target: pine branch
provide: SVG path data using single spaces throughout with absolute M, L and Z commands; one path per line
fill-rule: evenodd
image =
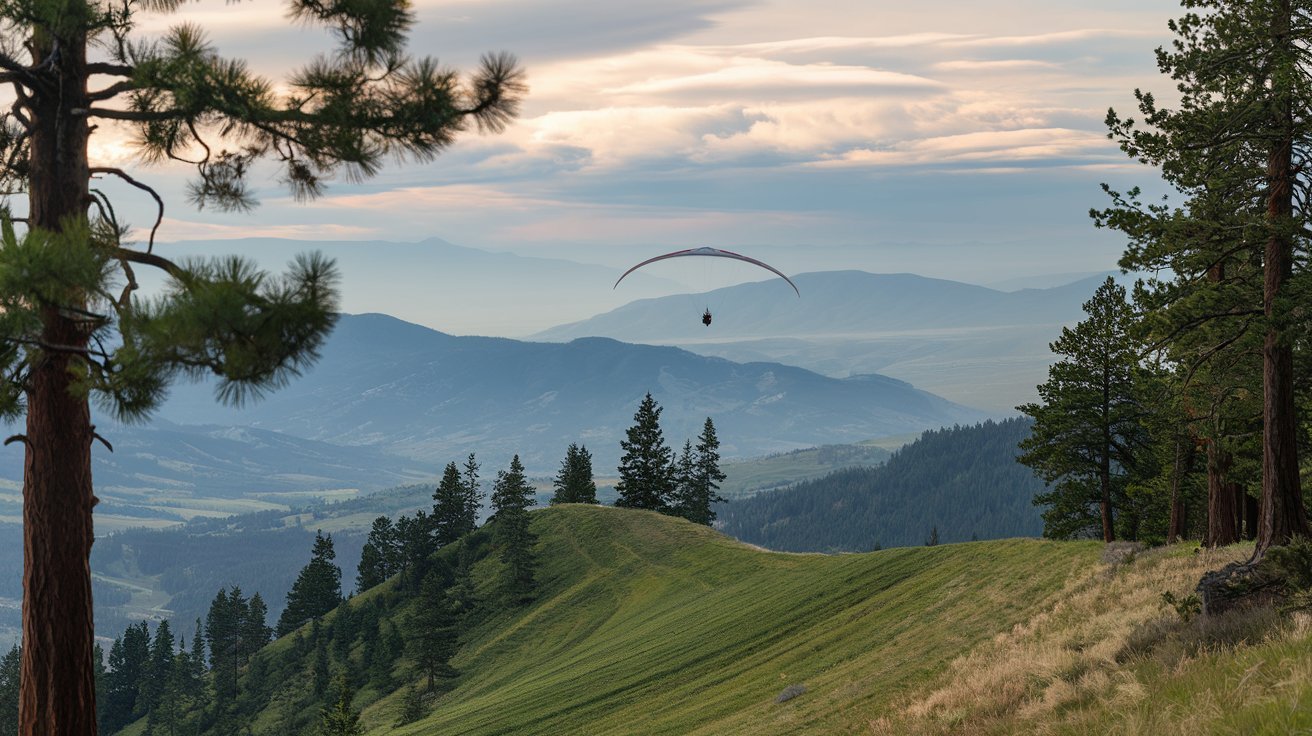
M 94 62 L 86 65 L 87 73 L 94 75 L 98 74 L 125 77 L 131 78 L 135 73 L 135 67 L 128 65 L 110 63 Z
M 151 230 L 146 253 L 152 253 L 155 236 L 164 215 L 164 203 L 160 195 L 152 188 L 138 181 L 120 169 L 111 167 L 91 167 L 89 170 L 91 174 L 109 174 L 119 177 L 129 184 L 150 194 L 158 205 L 157 218 Z
M 75 114 L 80 114 L 92 118 L 96 118 L 145 123 L 185 119 L 185 114 L 179 111 L 161 110 L 143 111 L 114 109 L 110 108 L 76 108 L 71 111 Z
M 156 267 L 179 279 L 187 278 L 187 272 L 178 265 L 167 259 L 152 253 L 139 251 L 121 247 L 115 247 L 111 252 L 114 258 L 123 261 Z
M 87 98 L 93 102 L 97 102 L 111 99 L 125 92 L 128 92 L 136 89 L 136 83 L 131 80 L 123 80 L 103 89 L 89 93 Z
M 29 67 L 25 66 L 6 54 L 0 53 L 0 81 L 7 83 L 20 83 L 30 87 L 36 87 L 38 81 Z

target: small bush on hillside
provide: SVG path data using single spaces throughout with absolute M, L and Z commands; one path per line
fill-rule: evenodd
M 1180 620 L 1186 623 L 1191 622 L 1201 611 L 1201 599 L 1195 594 L 1190 594 L 1179 598 L 1169 591 L 1165 591 L 1160 596 L 1164 604 L 1174 609 Z
M 796 684 L 786 687 L 775 699 L 775 703 L 784 703 L 805 693 L 807 690 L 805 686 L 800 684 Z
M 1114 566 L 1126 565 L 1134 561 L 1140 552 L 1144 550 L 1144 545 L 1138 542 L 1118 541 L 1108 543 L 1104 548 L 1102 555 L 1102 563 Z
M 1259 566 L 1259 570 L 1266 575 L 1283 581 L 1287 591 L 1292 594 L 1312 589 L 1312 539 L 1299 536 L 1286 545 L 1269 548 Z
M 1260 606 L 1209 615 L 1193 615 L 1185 621 L 1181 615 L 1156 617 L 1141 624 L 1132 631 L 1114 659 L 1122 664 L 1137 658 L 1152 657 L 1167 666 L 1174 666 L 1183 659 L 1196 656 L 1201 652 L 1232 648 L 1257 644 L 1266 639 L 1283 624 L 1284 619 L 1273 606 Z

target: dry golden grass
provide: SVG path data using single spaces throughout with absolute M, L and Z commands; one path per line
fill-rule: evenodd
M 1184 623 L 1177 612 L 1163 603 L 1162 592 L 1187 596 L 1203 573 L 1251 554 L 1251 546 L 1197 553 L 1180 547 L 1148 551 L 1125 562 L 1108 564 L 1069 583 L 1054 606 L 953 662 L 936 685 L 895 712 L 870 723 L 873 734 L 1124 733 L 1128 734 L 1299 733 L 1304 718 L 1312 719 L 1312 664 L 1308 616 L 1280 617 L 1269 610 Z

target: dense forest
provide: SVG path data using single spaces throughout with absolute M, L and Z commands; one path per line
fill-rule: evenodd
M 1023 418 L 927 431 L 916 441 L 899 449 L 882 467 L 844 469 L 813 481 L 724 505 L 719 510 L 725 532 L 740 539 L 772 549 L 790 551 L 865 551 L 882 547 L 923 544 L 935 537 L 941 542 L 1040 535 L 1044 527 L 1032 500 L 1045 486 L 1030 470 L 1016 461 L 1018 443 L 1029 435 L 1031 423 Z

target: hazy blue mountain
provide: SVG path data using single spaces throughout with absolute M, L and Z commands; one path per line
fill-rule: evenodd
M 860 271 L 833 271 L 800 274 L 792 278 L 802 292 L 799 299 L 782 280 L 775 279 L 727 287 L 704 294 L 687 294 L 639 300 L 595 317 L 535 333 L 534 339 L 565 340 L 588 336 L 603 336 L 635 342 L 706 341 L 770 337 L 839 335 L 856 336 L 899 331 L 1057 324 L 1080 314 L 1080 306 L 1096 287 L 1097 276 L 1053 288 L 1004 291 L 963 283 L 908 274 L 877 274 Z M 713 325 L 706 329 L 697 318 L 708 304 L 715 317 Z
M 793 278 L 803 295 L 799 298 L 779 279 L 718 289 L 710 292 L 640 300 L 589 319 L 539 332 L 534 339 L 566 340 L 593 334 L 637 342 L 674 345 L 702 354 L 740 361 L 764 360 L 795 365 L 836 377 L 875 372 L 912 382 L 916 386 L 958 402 L 1008 415 L 1017 404 L 1036 398 L 1034 387 L 1044 380 L 1053 356 L 1047 347 L 1063 327 L 1082 318 L 1082 306 L 1103 276 L 1094 276 L 1051 288 L 1008 291 L 910 274 L 876 274 L 858 271 L 803 273 Z M 702 310 L 709 307 L 715 318 L 709 329 L 698 321 Z
M 652 274 L 635 274 L 625 281 L 625 292 L 614 292 L 610 286 L 622 271 L 609 267 L 555 258 L 532 257 L 463 247 L 435 238 L 409 243 L 378 241 L 307 241 L 267 238 L 158 243 L 155 251 L 172 258 L 234 254 L 250 258 L 266 267 L 280 270 L 297 254 L 316 249 L 335 260 L 341 273 L 342 310 L 349 312 L 382 312 L 457 334 L 525 335 L 563 321 L 578 319 L 622 304 L 635 297 L 666 293 L 680 286 Z M 517 305 L 517 323 L 506 329 L 507 305 Z M 139 276 L 148 285 L 159 282 L 159 276 L 147 268 Z
M 601 473 L 619 458 L 618 444 L 642 396 L 649 390 L 664 408 L 663 427 L 671 446 L 696 435 L 707 415 L 714 417 L 725 457 L 756 455 L 823 444 L 838 444 L 978 419 L 983 414 L 917 389 L 904 382 L 874 374 L 834 380 L 797 367 L 766 363 L 740 364 L 672 348 L 628 344 L 600 337 L 562 343 L 530 343 L 501 338 L 455 337 L 383 315 L 344 316 L 328 342 L 319 363 L 287 387 L 242 410 L 217 406 L 207 386 L 180 386 L 160 414 L 177 423 L 251 426 L 334 444 L 364 446 L 430 463 L 435 468 L 472 450 L 494 466 L 518 452 L 530 470 L 554 472 L 570 441 L 586 443 Z

